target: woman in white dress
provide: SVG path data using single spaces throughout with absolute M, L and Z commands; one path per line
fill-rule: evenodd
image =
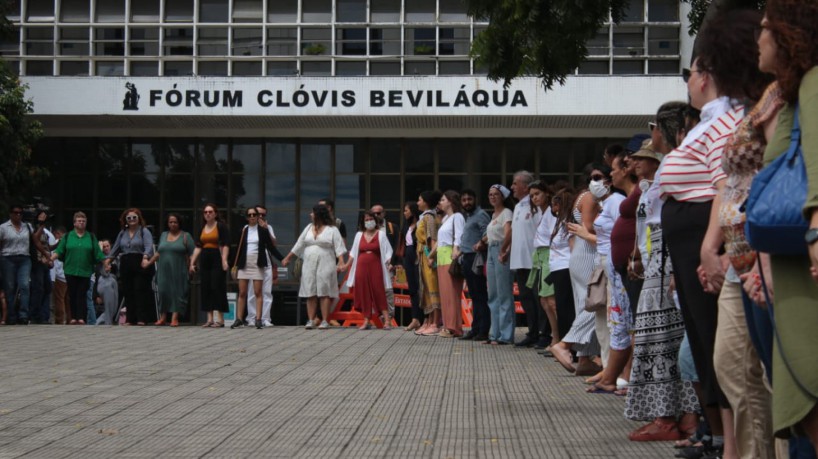
M 282 265 L 286 267 L 295 255 L 303 260 L 299 297 L 306 298 L 308 317 L 306 328 L 311 329 L 315 320 L 320 299 L 320 304 L 322 319 L 319 329 L 329 328 L 328 320 L 332 299 L 338 298 L 339 294 L 338 288 L 337 273 L 343 271 L 344 266 L 343 255 L 347 253 L 343 238 L 334 224 L 335 222 L 326 206 L 316 205 L 310 215 L 313 222 L 304 229 L 288 255 L 282 260 Z

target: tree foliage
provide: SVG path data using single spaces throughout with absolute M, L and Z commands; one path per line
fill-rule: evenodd
M 29 116 L 33 110 L 33 103 L 25 98 L 26 86 L 21 84 L 18 78 L 1 58 L 0 60 L 0 215 L 6 215 L 7 207 L 11 202 L 29 200 L 38 184 L 47 176 L 47 171 L 35 164 L 32 159 L 32 147 L 43 134 L 41 124 Z M 13 30 L 6 18 L 5 10 L 11 2 L 0 1 L 0 38 L 6 38 Z

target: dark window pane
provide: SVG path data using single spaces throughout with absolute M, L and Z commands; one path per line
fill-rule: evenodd
M 87 61 L 63 61 L 59 63 L 60 71 L 60 75 L 67 76 L 85 76 L 89 74 L 89 66 Z
M 32 76 L 49 76 L 53 75 L 53 62 L 50 60 L 46 61 L 27 61 L 25 64 L 26 70 L 26 74 Z
M 297 68 L 297 64 L 293 61 L 269 61 L 267 64 L 267 76 L 290 76 L 298 73 Z
M 507 165 L 506 172 L 512 174 L 517 171 L 522 170 L 534 171 L 535 163 L 535 155 L 536 145 L 535 141 L 529 140 L 512 140 L 510 139 L 506 141 L 506 157 Z
M 327 76 L 331 75 L 331 63 L 327 61 L 325 62 L 302 62 L 302 70 L 301 74 L 307 76 Z
M 261 152 L 261 144 L 250 143 L 252 144 L 234 144 L 233 148 L 232 167 L 231 171 L 234 173 L 259 173 L 262 169 L 262 165 L 261 161 L 262 157 Z
M 471 152 L 469 157 L 473 159 L 473 171 L 478 172 L 499 172 L 502 168 L 502 158 L 503 144 L 501 140 L 481 139 L 471 140 Z
M 463 140 L 438 140 L 439 172 L 466 172 L 466 145 Z
M 131 173 L 139 173 L 143 172 L 152 173 L 159 173 L 160 169 L 162 149 L 162 144 L 158 142 L 153 144 L 144 144 L 134 143 L 132 146 L 132 154 L 130 170 Z
M 644 0 L 628 0 L 626 5 L 625 12 L 623 19 L 623 22 L 640 22 L 644 21 Z
M 227 61 L 200 61 L 198 64 L 198 75 L 207 76 L 225 76 L 228 74 L 227 69 Z
M 112 141 L 108 142 L 100 143 L 99 148 L 99 155 L 98 170 L 102 173 L 107 173 L 114 174 L 127 172 L 128 164 L 128 145 L 123 142 Z M 72 151 L 72 157 L 76 158 L 74 151 L 66 143 L 66 151 Z M 82 167 L 88 167 L 88 162 Z
M 401 208 L 402 204 L 400 195 L 401 189 L 400 184 L 400 175 L 373 175 L 371 178 L 371 201 L 373 205 L 376 203 L 382 204 L 385 208 Z M 413 197 L 407 197 L 407 199 L 416 199 L 417 195 Z
M 439 65 L 439 75 L 468 75 L 470 72 L 470 61 L 441 61 Z
M 329 175 L 319 175 L 315 176 L 301 176 L 301 204 L 303 208 L 310 208 L 320 200 L 330 196 L 330 179 Z
M 268 22 L 275 23 L 292 23 L 297 22 L 298 0 L 275 0 L 277 1 L 268 2 Z
M 609 74 L 609 62 L 606 60 L 602 61 L 584 61 L 580 66 L 578 70 L 578 74 Z
M 338 0 L 336 6 L 337 22 L 366 22 L 366 10 L 367 0 Z
M 453 190 L 458 192 L 464 188 L 466 184 L 466 175 L 439 175 L 439 187 L 441 191 Z
M 200 172 L 210 173 L 217 172 L 228 172 L 228 145 L 221 143 L 215 143 L 207 140 L 200 145 L 198 164 L 198 168 Z
M 613 74 L 629 74 L 634 75 L 639 74 L 643 74 L 644 60 L 631 60 L 623 61 L 615 60 L 613 63 Z
M 413 0 L 405 2 L 405 12 L 406 10 L 405 18 L 406 22 L 435 22 L 436 4 L 435 0 Z
M 302 174 L 322 174 L 331 172 L 331 145 L 327 144 L 302 144 L 301 149 L 301 168 Z
M 272 225 L 276 238 L 276 243 L 281 253 L 286 255 L 301 233 L 296 231 L 295 224 L 295 216 L 296 212 L 293 210 L 285 210 L 268 208 L 267 222 Z
M 401 144 L 400 139 L 373 139 L 370 141 L 371 169 L 372 172 L 391 172 L 395 173 L 400 172 L 401 148 Z
M 358 142 L 336 144 L 335 150 L 336 158 L 336 173 L 343 173 L 356 172 L 361 173 L 366 172 L 367 159 L 364 141 L 356 141 Z
M 199 0 L 199 22 L 228 22 L 228 12 L 229 2 L 222 0 Z
M 169 76 L 177 76 L 192 75 L 192 61 L 168 61 L 164 63 L 164 75 Z
M 176 173 L 192 173 L 194 169 L 196 144 L 182 140 L 170 139 L 168 145 L 165 174 Z
M 678 1 L 672 0 L 649 0 L 648 5 L 648 20 L 652 22 L 674 22 L 679 21 L 679 10 L 680 6 Z
M 331 21 L 332 11 L 332 0 L 302 0 L 302 22 L 325 22 L 327 23 Z
M 233 183 L 232 184 L 235 197 L 235 202 L 238 207 L 243 209 L 257 204 L 261 202 L 261 178 L 260 174 L 244 174 L 246 175 L 232 174 Z
M 651 74 L 657 74 L 676 75 L 680 73 L 678 60 L 669 60 L 653 61 L 653 60 L 648 62 L 649 72 Z
M 164 185 L 163 189 L 165 198 L 165 205 L 172 207 L 189 208 L 196 205 L 192 193 L 194 188 L 193 177 L 187 174 L 174 174 L 165 176 Z
M 356 209 L 360 208 L 364 205 L 365 187 L 365 180 L 363 175 L 337 175 L 336 180 L 335 209 Z
M 288 173 L 295 174 L 296 170 L 295 164 L 296 146 L 294 143 L 267 143 L 266 148 L 266 171 L 268 174 L 273 173 Z
M 428 62 L 406 61 L 405 64 L 405 75 L 435 75 L 436 70 L 434 62 Z
M 99 185 L 97 197 L 99 206 L 103 207 L 120 208 L 124 209 L 126 205 L 126 201 L 127 180 L 125 175 L 105 173 L 101 171 L 99 178 Z M 67 193 L 71 194 L 70 186 L 66 186 Z M 74 202 L 68 197 L 65 202 L 69 203 Z
M 373 22 L 400 22 L 401 0 L 370 0 L 371 20 Z
M 430 175 L 408 175 L 405 179 L 405 199 L 408 201 L 414 201 L 416 202 L 421 192 L 434 189 L 434 178 Z
M 290 207 L 295 207 L 296 193 L 295 177 L 292 175 L 272 175 L 265 178 L 265 204 L 269 207 L 283 206 Z
M 62 196 L 66 203 L 79 208 L 91 209 L 93 205 L 95 193 L 94 192 L 94 184 L 93 175 L 65 175 L 66 186 L 64 188 L 65 196 Z M 124 187 L 123 186 L 117 194 L 122 198 L 123 196 Z
M 336 62 L 336 76 L 357 76 L 366 75 L 366 62 Z
M 202 205 L 207 202 L 211 202 L 216 203 L 220 208 L 225 208 L 228 201 L 228 178 L 226 174 L 208 174 L 200 172 L 197 176 L 199 184 L 199 201 Z
M 258 76 L 262 75 L 262 61 L 248 61 L 246 62 L 233 62 L 232 67 L 232 76 Z
M 156 174 L 137 174 L 131 176 L 130 180 L 131 192 L 131 198 L 130 205 L 141 208 L 152 207 L 158 208 L 160 203 L 160 189 L 159 176 Z M 157 224 L 156 219 L 152 223 Z
M 475 189 L 477 196 L 477 200 L 481 207 L 488 209 L 492 208 L 489 203 L 488 196 L 489 188 L 495 184 L 501 184 L 505 186 L 510 186 L 510 183 L 506 183 L 499 174 L 483 175 L 476 176 L 476 182 Z
M 400 62 L 370 62 L 370 75 L 390 75 L 397 76 L 401 74 L 401 67 Z
M 406 172 L 419 172 L 434 173 L 434 143 L 430 140 L 406 140 L 405 145 Z
M 573 142 L 569 139 L 543 139 L 540 144 L 540 173 L 567 173 L 569 170 L 570 158 Z

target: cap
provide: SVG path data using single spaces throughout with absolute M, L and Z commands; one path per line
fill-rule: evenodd
M 663 158 L 662 154 L 654 151 L 651 139 L 649 139 L 644 141 L 640 149 L 634 153 L 630 155 L 630 158 L 644 158 L 653 159 L 659 162 L 661 162 Z

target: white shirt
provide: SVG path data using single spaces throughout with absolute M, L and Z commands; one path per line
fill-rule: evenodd
M 245 228 L 248 228 L 247 239 L 247 253 L 257 253 L 258 249 L 259 239 L 257 229 L 258 231 L 259 226 L 250 227 L 249 225 L 245 225 Z M 268 224 L 267 228 L 273 242 L 276 240 L 274 231 L 272 225 Z M 267 258 L 267 265 L 266 269 L 272 269 L 272 265 L 271 260 L 269 254 L 266 254 Z
M 465 223 L 465 219 L 462 214 L 458 212 L 444 217 L 438 231 L 437 246 L 459 246 Z
M 619 210 L 621 202 L 625 200 L 624 196 L 618 193 L 613 193 L 601 203 L 602 207 L 601 211 L 593 223 L 595 232 L 597 237 L 597 254 L 600 256 L 606 256 L 610 253 L 611 245 L 611 233 L 615 222 L 619 217 Z
M 533 243 L 534 248 L 545 247 L 550 247 L 551 243 L 551 236 L 557 221 L 556 217 L 553 216 L 549 206 L 543 214 L 537 227 Z
M 506 208 L 505 207 L 497 218 L 493 218 L 488 225 L 486 233 L 488 242 L 490 243 L 501 243 L 505 236 L 505 225 L 512 220 L 513 216 L 512 211 Z
M 536 231 L 538 221 L 537 217 L 540 212 L 531 213 L 530 196 L 525 196 L 515 207 L 513 214 L 512 225 L 512 241 L 510 251 L 510 269 L 531 269 L 532 265 L 532 253 L 534 250 L 533 242 Z
M 570 268 L 569 267 L 570 257 L 570 248 L 569 241 L 571 236 L 566 229 L 563 228 L 556 234 L 551 242 L 549 257 L 549 267 L 551 272 Z

